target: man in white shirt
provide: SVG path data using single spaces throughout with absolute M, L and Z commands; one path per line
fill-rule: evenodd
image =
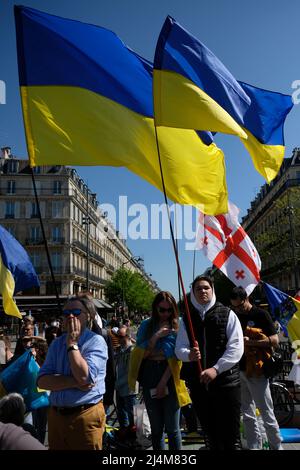
M 193 347 L 186 317 L 185 314 L 180 324 L 175 350 L 177 357 L 184 362 L 182 377 L 185 381 L 190 391 L 191 398 L 202 428 L 209 441 L 209 449 L 214 450 L 240 450 L 240 408 L 241 404 L 239 368 L 238 364 L 243 354 L 244 349 L 242 328 L 238 319 L 234 312 L 216 301 L 212 279 L 206 276 L 199 276 L 193 281 L 190 297 L 190 311 L 195 337 L 199 346 Z M 202 371 L 200 378 L 196 362 L 201 359 Z

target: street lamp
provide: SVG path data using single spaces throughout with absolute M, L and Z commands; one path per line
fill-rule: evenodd
M 122 303 L 123 313 L 124 315 L 125 303 L 125 294 L 124 277 L 124 273 L 122 273 Z M 141 261 L 145 261 L 139 256 L 136 256 L 132 257 L 126 261 L 122 263 L 122 270 L 125 265 L 132 261 L 136 261 L 138 263 Z

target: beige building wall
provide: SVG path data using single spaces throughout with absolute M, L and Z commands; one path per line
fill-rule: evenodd
M 139 271 L 150 284 L 155 284 L 145 272 L 143 266 L 132 259 L 133 255 L 113 227 L 100 211 L 97 195 L 90 192 L 87 186 L 74 169 L 61 166 L 43 166 L 34 169 L 36 185 L 45 232 L 54 272 L 59 292 L 64 295 L 72 294 L 87 289 L 87 260 L 89 267 L 89 287 L 96 298 L 104 298 L 104 286 L 118 268 L 126 264 L 126 268 Z M 54 294 L 40 223 L 38 215 L 28 161 L 15 158 L 3 151 L 0 160 L 0 223 L 16 237 L 28 252 L 39 276 L 41 284 L 39 291 L 41 295 Z

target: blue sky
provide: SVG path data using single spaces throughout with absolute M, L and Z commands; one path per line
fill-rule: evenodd
M 300 79 L 300 62 L 298 40 L 300 5 L 299 0 L 254 0 L 250 2 L 234 0 L 155 0 L 151 2 L 144 0 L 23 0 L 22 4 L 53 14 L 100 25 L 114 31 L 127 45 L 152 62 L 157 38 L 165 18 L 169 14 L 209 47 L 223 62 L 236 78 L 256 86 L 292 95 L 292 82 Z M 11 146 L 15 156 L 26 158 L 27 154 L 19 95 L 13 6 L 15 2 L 8 0 L 0 0 L 0 79 L 6 83 L 6 104 L 0 104 L 0 146 Z M 77 167 L 78 172 L 87 181 L 92 191 L 97 193 L 100 203 L 108 203 L 117 206 L 119 195 L 128 195 L 128 205 L 138 203 L 147 205 L 163 203 L 163 195 L 156 189 L 126 170 L 106 167 Z M 249 156 L 237 137 L 220 135 L 215 140 L 225 153 L 227 172 L 227 181 L 230 199 L 241 209 L 240 216 L 244 215 L 264 180 L 254 169 Z M 146 271 L 152 274 L 161 288 L 169 290 L 177 296 L 177 274 L 171 242 L 167 240 L 128 240 L 128 245 L 134 254 L 144 258 Z M 285 127 L 286 157 L 290 156 L 292 149 L 300 145 L 299 130 L 300 106 L 296 105 L 288 117 Z M 192 279 L 193 253 L 185 250 L 185 240 L 179 243 L 179 252 L 184 281 L 187 289 Z M 196 273 L 201 273 L 210 264 L 199 251 L 196 255 Z

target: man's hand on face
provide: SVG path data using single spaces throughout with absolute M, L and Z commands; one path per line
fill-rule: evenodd
M 80 336 L 81 330 L 81 325 L 80 320 L 76 317 L 71 317 L 71 315 L 68 319 L 67 324 L 67 342 L 68 346 L 78 342 Z

